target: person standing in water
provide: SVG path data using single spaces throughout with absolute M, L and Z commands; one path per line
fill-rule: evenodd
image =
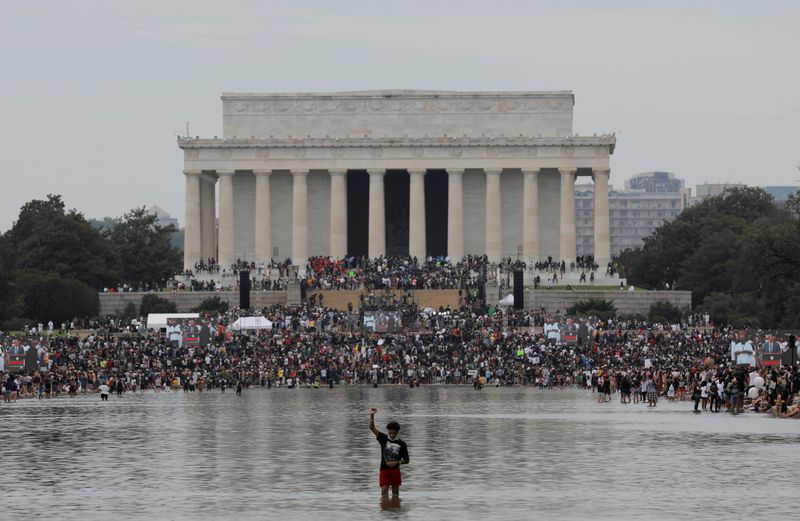
M 657 407 L 658 394 L 656 385 L 649 373 L 648 372 L 647 378 L 644 384 L 646 390 L 646 394 L 649 407 Z
M 109 386 L 105 383 L 103 383 L 99 386 L 100 398 L 101 396 L 101 401 L 107 401 L 109 396 L 110 390 Z
M 407 445 L 404 441 L 398 438 L 400 427 L 398 423 L 393 421 L 386 425 L 388 434 L 381 432 L 376 428 L 374 418 L 377 410 L 374 406 L 370 411 L 370 429 L 381 446 L 381 458 L 379 483 L 383 497 L 387 497 L 389 488 L 391 487 L 393 496 L 399 498 L 399 488 L 402 483 L 400 469 L 400 464 L 408 464 L 410 460 Z

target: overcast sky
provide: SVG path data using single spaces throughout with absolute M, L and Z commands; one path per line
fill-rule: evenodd
M 690 187 L 705 181 L 733 181 L 759 185 L 797 185 L 800 174 L 800 1 L 564 1 L 551 2 L 517 1 L 289 1 L 3 0 L 0 4 L 0 172 L 0 231 L 8 230 L 24 202 L 56 192 L 88 217 L 118 216 L 133 207 L 157 205 L 184 221 L 184 176 L 176 136 L 189 121 L 191 134 L 206 137 L 222 134 L 221 93 L 389 89 L 498 90 L 572 90 L 575 94 L 574 130 L 581 135 L 616 131 L 618 142 L 612 161 L 612 184 L 622 187 L 624 179 L 642 171 L 667 170 L 685 179 Z

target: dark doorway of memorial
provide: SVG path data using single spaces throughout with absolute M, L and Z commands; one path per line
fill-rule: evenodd
M 408 172 L 404 170 L 388 170 L 384 178 L 385 211 L 386 225 L 386 254 L 391 256 L 408 255 L 409 249 L 409 201 L 410 179 Z
M 369 176 L 365 170 L 352 170 L 347 173 L 347 248 L 348 256 L 366 256 L 368 252 Z
M 425 201 L 426 223 L 426 250 L 429 256 L 447 256 L 448 191 L 448 173 L 443 170 L 428 170 L 425 179 Z

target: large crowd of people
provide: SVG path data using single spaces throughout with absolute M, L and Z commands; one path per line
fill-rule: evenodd
M 405 255 L 393 255 L 371 259 L 364 256 L 351 256 L 338 259 L 322 256 L 309 258 L 302 272 L 287 258 L 281 261 L 259 262 L 238 259 L 228 266 L 223 266 L 213 258 L 197 261 L 193 267 L 165 280 L 131 284 L 122 282 L 115 286 L 104 288 L 106 292 L 208 291 L 237 290 L 240 282 L 239 274 L 243 271 L 249 272 L 252 290 L 285 290 L 291 281 L 298 281 L 310 290 L 443 289 L 476 289 L 491 278 L 499 278 L 500 284 L 507 286 L 514 271 L 528 271 L 533 282 L 537 287 L 543 284 L 542 276 L 546 279 L 548 287 L 559 283 L 567 271 L 580 273 L 580 283 L 592 284 L 599 267 L 592 256 L 578 256 L 569 262 L 552 258 L 531 264 L 518 259 L 504 258 L 494 265 L 486 257 L 469 255 L 458 260 L 447 257 L 429 257 L 421 259 Z M 617 272 L 610 262 L 606 268 L 606 275 L 613 275 Z
M 250 261 L 239 259 L 227 266 L 221 266 L 216 259 L 210 258 L 196 262 L 193 269 L 188 269 L 183 272 L 183 276 L 192 277 L 201 274 L 207 274 L 218 275 L 224 277 L 238 277 L 239 271 L 249 271 L 252 275 L 272 277 L 273 276 L 284 278 L 288 278 L 290 268 L 292 264 L 290 259 L 286 258 L 281 261 L 260 262 Z
M 363 257 L 352 257 L 341 259 L 334 259 L 327 257 L 311 257 L 306 265 L 306 275 L 302 282 L 310 289 L 366 289 L 370 290 L 385 289 L 401 289 L 405 290 L 424 289 L 474 289 L 486 282 L 488 263 L 487 256 L 468 256 L 455 263 L 445 257 L 430 257 L 423 259 L 407 256 L 382 256 L 374 259 Z
M 241 313 L 236 311 L 206 317 L 212 332 L 205 343 L 187 343 L 155 331 L 92 332 L 86 336 L 67 335 L 50 338 L 48 349 L 50 364 L 49 371 L 9 372 L 2 376 L 5 400 L 28 396 L 40 398 L 97 391 L 102 384 L 118 393 L 149 390 L 204 390 L 240 386 L 315 387 L 365 383 L 370 385 L 471 384 L 475 386 L 531 386 L 557 388 L 573 385 L 596 391 L 601 402 L 618 392 L 623 403 L 640 397 L 654 407 L 660 399 L 695 399 L 695 407 L 716 412 L 722 406 L 738 413 L 746 401 L 752 409 L 796 416 L 800 407 L 800 374 L 795 366 L 760 367 L 751 361 L 739 366 L 731 357 L 731 344 L 737 339 L 735 330 L 683 325 L 669 326 L 632 321 L 594 322 L 589 340 L 574 344 L 552 339 L 534 327 L 542 320 L 526 311 L 509 312 L 466 306 L 458 310 L 419 310 L 414 325 L 395 332 L 373 333 L 362 329 L 359 314 L 306 305 L 299 307 L 276 306 L 260 312 L 273 323 L 270 330 L 239 332 L 229 327 Z
M 287 258 L 282 261 L 271 261 L 267 263 L 248 262 L 238 259 L 226 267 L 222 267 L 213 257 L 196 262 L 193 268 L 187 269 L 169 278 L 158 281 L 131 283 L 121 282 L 114 286 L 105 287 L 103 291 L 109 293 L 152 292 L 196 291 L 235 291 L 239 289 L 240 280 L 239 276 L 240 272 L 245 271 L 249 272 L 252 290 L 273 291 L 287 289 L 290 279 L 297 279 L 297 274 L 292 272 L 291 260 Z

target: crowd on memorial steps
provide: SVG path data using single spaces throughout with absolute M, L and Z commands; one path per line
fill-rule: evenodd
M 309 258 L 302 271 L 293 268 L 291 259 L 287 258 L 281 261 L 260 262 L 239 260 L 224 268 L 213 258 L 198 261 L 192 267 L 167 280 L 130 284 L 121 282 L 115 287 L 104 288 L 105 292 L 209 291 L 238 289 L 240 271 L 248 271 L 252 290 L 285 290 L 291 280 L 297 280 L 311 290 L 442 289 L 475 289 L 486 281 L 492 270 L 504 273 L 529 269 L 539 284 L 543 275 L 549 282 L 558 283 L 567 271 L 580 273 L 582 283 L 593 283 L 599 266 L 591 255 L 579 256 L 569 262 L 551 258 L 533 263 L 505 258 L 493 265 L 486 256 L 468 255 L 457 261 L 444 256 L 421 259 L 405 255 L 389 255 L 371 259 L 365 256 L 351 256 L 339 259 L 321 256 Z M 605 268 L 606 275 L 614 275 L 618 271 L 610 262 Z
M 373 259 L 365 257 L 353 257 L 335 260 L 328 257 L 313 257 L 307 262 L 305 278 L 301 282 L 310 289 L 367 289 L 371 290 L 382 289 L 474 289 L 485 283 L 489 265 L 487 257 L 470 255 L 455 263 L 444 257 L 430 257 L 420 260 L 415 257 L 403 256 L 383 256 Z
M 437 384 L 472 385 L 477 391 L 486 386 L 533 386 L 547 390 L 575 386 L 597 393 L 598 401 L 609 401 L 616 392 L 623 403 L 642 400 L 655 407 L 662 396 L 676 400 L 693 398 L 695 410 L 741 412 L 746 402 L 749 410 L 772 411 L 787 416 L 800 415 L 800 374 L 795 366 L 762 367 L 751 353 L 733 348 L 742 341 L 742 331 L 697 321 L 670 325 L 627 320 L 595 321 L 588 339 L 568 344 L 535 326 L 543 319 L 526 311 L 472 305 L 460 309 L 416 310 L 416 321 L 398 332 L 372 333 L 361 329 L 358 313 L 348 313 L 306 304 L 299 307 L 276 306 L 251 313 L 237 310 L 207 316 L 211 336 L 206 344 L 186 345 L 180 339 L 110 321 L 83 335 L 69 334 L 48 338 L 49 372 L 8 372 L 2 375 L 5 402 L 21 397 L 45 398 L 106 390 L 120 394 L 150 390 L 197 392 L 236 388 L 238 393 L 251 386 L 297 388 L 359 384 L 415 386 Z M 260 315 L 272 321 L 272 330 L 238 332 L 229 327 L 239 316 Z

